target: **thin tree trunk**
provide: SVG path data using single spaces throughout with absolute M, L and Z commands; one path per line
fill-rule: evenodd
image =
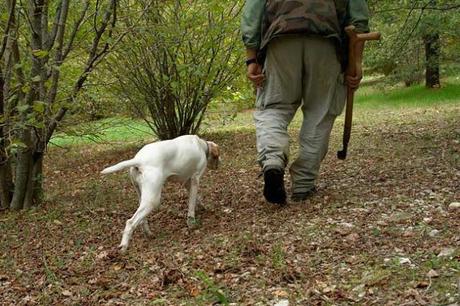
M 11 172 L 11 164 L 6 152 L 6 135 L 5 131 L 6 127 L 0 127 L 0 209 L 2 210 L 8 208 L 11 201 L 12 196 L 13 182 Z M 0 116 L 5 116 L 4 98 L 5 83 L 3 77 L 2 71 L 0 69 Z
M 10 158 L 7 151 L 8 142 L 7 135 L 8 137 L 9 123 L 8 119 L 10 112 L 10 107 L 9 103 L 12 104 L 15 102 L 9 102 L 10 95 L 9 94 L 11 87 L 11 82 L 16 54 L 15 53 L 17 46 L 17 28 L 15 12 L 16 2 L 15 0 L 6 1 L 6 6 L 9 12 L 7 27 L 2 42 L 0 53 L 0 59 L 4 65 L 0 67 L 0 116 L 2 116 L 4 124 L 0 128 L 0 209 L 7 209 L 10 205 L 12 198 L 14 186 L 12 172 L 12 167 Z M 19 77 L 19 82 L 21 82 L 21 78 Z M 19 67 L 16 71 L 20 71 Z
M 440 37 L 438 33 L 430 33 L 424 37 L 425 50 L 426 58 L 426 63 L 425 86 L 428 88 L 440 88 Z
M 13 209 L 19 210 L 24 208 L 24 201 L 26 196 L 27 188 L 29 185 L 29 178 L 31 175 L 31 170 L 32 166 L 31 161 L 31 153 L 28 147 L 23 149 L 22 148 L 18 154 L 16 169 L 16 176 L 14 192 L 13 197 L 10 208 Z
M 30 150 L 25 149 L 18 155 L 18 164 L 16 170 L 16 184 L 14 190 L 14 195 L 11 204 L 11 209 L 28 209 L 38 205 L 42 202 L 43 196 L 43 186 L 42 182 L 43 174 L 43 153 L 37 152 L 32 154 Z
M 0 208 L 1 210 L 6 209 L 8 208 L 11 202 L 13 193 L 14 186 L 11 173 L 12 173 L 11 165 L 9 160 L 5 160 L 1 166 L 0 164 Z
M 40 152 L 35 152 L 32 156 L 32 164 L 33 162 L 32 173 L 33 182 L 32 195 L 33 205 L 36 206 L 41 204 L 43 200 L 44 195 L 43 184 L 43 169 L 44 153 Z
M 12 170 L 10 161 L 6 153 L 5 132 L 6 127 L 0 127 L 0 209 L 2 210 L 8 208 L 11 201 L 13 184 L 11 172 Z M 3 77 L 3 73 L 0 69 L 0 115 L 3 116 L 5 115 L 4 98 L 5 83 Z
M 25 192 L 23 207 L 25 209 L 29 209 L 33 207 L 34 205 L 34 197 L 33 199 L 35 186 L 34 167 L 33 154 L 29 154 L 30 160 L 28 164 L 29 164 L 29 168 L 27 180 L 27 186 Z

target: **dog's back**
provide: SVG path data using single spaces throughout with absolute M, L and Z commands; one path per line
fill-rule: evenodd
M 129 160 L 123 161 L 115 165 L 102 170 L 101 174 L 107 174 L 122 170 L 131 167 L 137 167 L 141 172 L 148 168 L 155 168 L 161 171 L 166 178 L 172 176 L 176 177 L 180 180 L 185 180 L 202 168 L 206 165 L 205 143 L 203 144 L 199 137 L 194 135 L 185 135 L 169 140 L 155 142 L 146 145 L 137 153 L 133 159 Z
M 184 180 L 189 178 L 200 169 L 206 166 L 206 154 L 204 145 L 196 135 L 185 135 L 169 140 L 148 144 L 139 151 L 134 158 L 135 160 L 140 161 L 140 171 L 144 167 L 153 167 L 161 170 L 166 177 L 174 176 L 175 177 L 184 179 Z

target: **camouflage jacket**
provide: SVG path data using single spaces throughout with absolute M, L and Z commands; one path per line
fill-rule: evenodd
M 366 0 L 246 0 L 241 22 L 241 29 L 244 43 L 247 48 L 258 50 L 264 49 L 271 39 L 279 36 L 293 34 L 302 34 L 320 36 L 326 37 L 334 39 L 339 47 L 343 49 L 344 34 L 343 29 L 348 25 L 354 25 L 358 32 L 369 32 L 368 23 L 369 14 Z

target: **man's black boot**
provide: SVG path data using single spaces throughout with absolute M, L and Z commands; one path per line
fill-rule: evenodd
M 264 189 L 263 193 L 265 198 L 268 202 L 281 205 L 286 204 L 286 194 L 284 186 L 284 172 L 280 169 L 272 168 L 264 171 Z
M 291 200 L 295 202 L 301 202 L 306 200 L 310 198 L 316 194 L 317 190 L 315 187 L 312 187 L 312 188 L 308 190 L 305 192 L 297 193 L 293 193 L 292 197 L 291 195 Z

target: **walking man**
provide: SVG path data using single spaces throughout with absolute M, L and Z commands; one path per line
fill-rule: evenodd
M 257 88 L 256 109 L 254 116 L 256 129 L 258 161 L 264 172 L 264 196 L 269 203 L 286 204 L 286 192 L 284 186 L 284 171 L 288 163 L 289 147 L 289 138 L 287 129 L 299 106 L 303 113 L 303 120 L 299 136 L 300 153 L 289 169 L 292 183 L 292 201 L 302 201 L 307 199 L 316 191 L 315 182 L 318 176 L 320 165 L 328 149 L 329 139 L 335 118 L 342 112 L 345 103 L 346 87 L 357 88 L 362 78 L 361 66 L 357 67 L 357 75 L 353 77 L 343 77 L 346 67 L 347 49 L 344 28 L 349 25 L 354 25 L 357 32 L 368 32 L 368 9 L 366 0 L 246 0 L 241 23 L 241 29 L 247 55 L 247 75 Z M 359 45 L 356 51 L 357 58 L 362 58 L 363 45 Z

